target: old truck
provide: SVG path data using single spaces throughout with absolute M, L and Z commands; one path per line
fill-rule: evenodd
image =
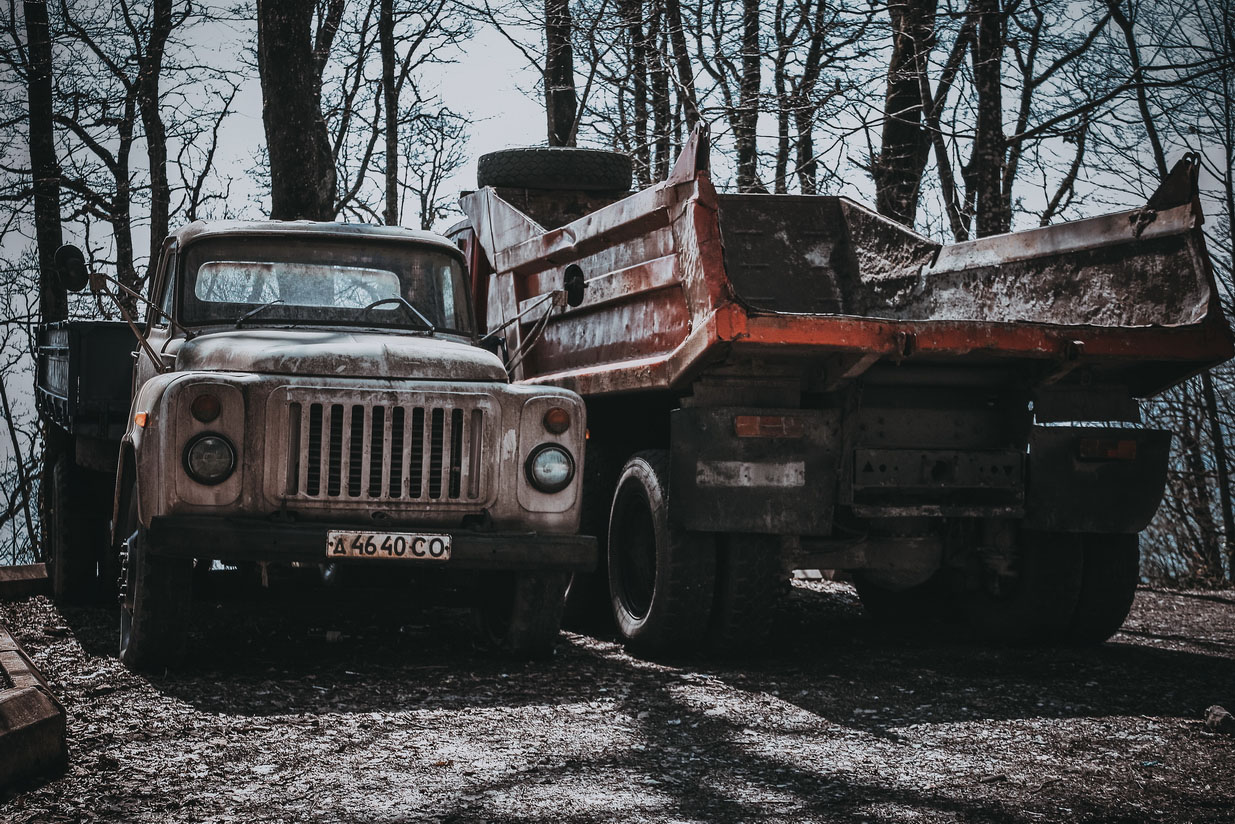
M 1139 402 L 1232 355 L 1232 343 L 1205 248 L 1194 157 L 1185 158 L 1143 209 L 943 246 L 842 197 L 717 193 L 710 179 L 707 133 L 697 131 L 665 181 L 630 195 L 619 170 L 575 177 L 597 163 L 564 149 L 507 150 L 481 161 L 480 189 L 460 199 L 468 220 L 447 233 L 468 252 L 479 313 L 515 353 L 511 372 L 522 385 L 570 388 L 586 398 L 589 426 L 582 530 L 600 537 L 601 574 L 573 577 L 568 609 L 602 605 L 629 647 L 647 651 L 750 647 L 766 635 L 776 599 L 793 568 L 850 570 L 868 614 L 897 625 L 938 620 L 993 641 L 1095 643 L 1112 636 L 1127 615 L 1138 580 L 1138 533 L 1151 521 L 1163 493 L 1171 434 L 1141 424 Z M 577 307 L 550 303 L 546 296 L 572 282 L 584 295 Z
M 78 579 L 118 575 L 121 607 L 120 658 L 132 668 L 172 663 L 183 653 L 195 566 L 300 564 L 334 578 L 350 565 L 383 566 L 393 579 L 405 573 L 453 578 L 474 594 L 486 638 L 515 656 L 547 656 L 559 631 L 562 594 L 570 572 L 591 569 L 597 555 L 593 539 L 577 536 L 586 409 L 572 390 L 511 384 L 500 358 L 479 345 L 462 252 L 440 235 L 397 228 L 298 221 L 193 223 L 167 237 L 153 272 L 143 325 L 116 301 L 134 328 L 121 348 L 93 349 L 65 343 L 116 331 L 115 324 L 73 323 L 46 330 L 40 370 L 40 404 L 63 411 L 58 419 L 80 431 L 86 411 L 79 391 L 93 369 L 124 373 L 124 401 L 106 405 L 106 433 L 116 449 L 109 492 L 111 532 L 104 552 L 89 540 L 51 542 L 53 569 L 73 569 Z M 86 272 L 82 253 L 68 246 L 56 256 L 61 277 L 74 287 L 108 291 L 105 276 Z M 52 534 L 69 534 L 80 504 L 68 497 L 52 509 Z

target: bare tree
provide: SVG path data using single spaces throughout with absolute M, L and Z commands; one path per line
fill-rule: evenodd
M 258 55 L 263 97 L 263 119 L 269 156 L 271 187 L 271 218 L 331 220 L 335 214 L 337 179 L 327 130 L 321 107 L 321 77 L 337 26 L 336 7 L 341 15 L 341 1 L 320 20 L 314 37 L 315 0 L 258 0 Z
M 544 24 L 545 42 L 543 82 L 547 124 L 548 146 L 574 146 L 576 141 L 578 104 L 576 92 L 572 36 L 573 25 L 569 0 L 545 0 Z
M 872 160 L 871 169 L 875 184 L 876 205 L 880 213 L 907 225 L 913 225 L 917 214 L 919 190 L 929 148 L 928 135 L 922 128 L 923 88 L 921 81 L 935 42 L 936 0 L 907 0 L 888 4 L 892 35 L 892 50 L 888 68 L 881 140 L 878 153 Z

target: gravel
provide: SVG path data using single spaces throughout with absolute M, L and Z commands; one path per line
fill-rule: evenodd
M 32 822 L 626 822 L 1057 822 L 1232 821 L 1235 804 L 1235 738 L 1205 728 L 1210 705 L 1235 706 L 1235 595 L 1142 588 L 1123 634 L 1093 649 L 997 649 L 880 634 L 866 623 L 851 587 L 828 581 L 798 581 L 776 615 L 777 639 L 756 660 L 649 662 L 630 657 L 612 640 L 565 632 L 556 660 L 545 665 L 505 662 L 473 647 L 467 613 L 390 591 L 323 601 L 315 590 L 293 587 L 252 600 L 218 597 L 195 604 L 194 657 L 184 669 L 147 678 L 126 672 L 114 658 L 116 611 L 108 608 L 59 608 L 42 597 L 0 604 L 0 619 L 26 647 L 69 712 L 70 767 L 65 776 L 0 795 L 0 822 Z

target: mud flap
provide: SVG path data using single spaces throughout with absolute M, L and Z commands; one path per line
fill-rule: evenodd
M 825 535 L 831 531 L 840 438 L 839 411 L 820 410 L 714 407 L 677 409 L 671 415 L 672 486 L 676 502 L 671 514 L 686 530 L 784 535 Z
M 1165 487 L 1171 433 L 1163 430 L 1101 427 L 1035 426 L 1030 441 L 1025 527 L 1032 530 L 1097 533 L 1136 533 L 1148 526 L 1159 506 Z

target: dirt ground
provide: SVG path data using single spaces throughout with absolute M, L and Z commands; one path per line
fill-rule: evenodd
M 635 660 L 611 641 L 566 633 L 554 662 L 512 665 L 474 649 L 464 612 L 445 608 L 415 609 L 392 592 L 323 605 L 313 593 L 295 593 L 251 605 L 233 600 L 205 600 L 196 606 L 193 660 L 185 670 L 148 679 L 125 672 L 113 656 L 117 614 L 108 608 L 60 610 L 42 597 L 0 605 L 0 618 L 29 650 L 69 712 L 70 769 L 65 776 L 0 798 L 2 822 L 648 822 L 1054 822 L 1235 821 L 1235 737 L 1210 733 L 1200 720 L 1211 703 L 1235 709 L 1235 595 L 1142 589 L 1124 633 L 1092 650 L 995 649 L 889 638 L 868 627 L 852 589 L 842 584 L 797 582 L 777 616 L 777 640 L 757 661 L 663 664 Z

